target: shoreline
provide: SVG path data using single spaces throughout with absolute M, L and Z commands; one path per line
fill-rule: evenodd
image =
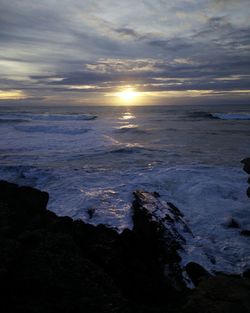
M 214 312 L 249 312 L 250 273 L 248 269 L 242 276 L 219 273 L 210 273 L 198 263 L 190 262 L 183 267 L 181 263 L 181 253 L 184 249 L 186 242 L 192 235 L 192 231 L 185 222 L 185 216 L 171 203 L 163 203 L 157 193 L 149 193 L 137 190 L 134 194 L 133 209 L 133 230 L 126 229 L 120 234 L 104 225 L 93 226 L 80 220 L 73 221 L 69 216 L 59 217 L 54 213 L 46 209 L 49 197 L 48 193 L 29 187 L 24 187 L 1 181 L 0 186 L 0 237 L 2 255 L 0 259 L 1 293 L 3 312 L 108 312 L 186 312 L 211 312 L 211 306 Z M 250 175 L 250 158 L 242 161 L 245 171 Z M 193 288 L 190 290 L 190 281 Z

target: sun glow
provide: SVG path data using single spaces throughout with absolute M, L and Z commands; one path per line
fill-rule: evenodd
M 122 91 L 117 94 L 120 99 L 124 101 L 129 102 L 135 100 L 138 96 L 139 93 L 132 88 L 128 88 Z

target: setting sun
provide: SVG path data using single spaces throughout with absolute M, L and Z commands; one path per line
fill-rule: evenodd
M 129 101 L 136 100 L 134 99 L 138 96 L 138 92 L 136 91 L 132 88 L 128 88 L 118 93 L 118 97 L 123 100 L 125 101 Z

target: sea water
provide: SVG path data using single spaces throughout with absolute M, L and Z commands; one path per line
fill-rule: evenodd
M 241 229 L 250 229 L 250 199 L 246 197 L 247 181 L 247 174 L 243 172 L 240 160 L 250 156 L 250 106 L 227 105 L 199 106 L 90 106 L 74 107 L 70 105 L 66 107 L 0 107 L 0 178 L 24 185 L 30 185 L 49 192 L 50 199 L 48 208 L 60 215 L 68 215 L 75 219 L 79 218 L 94 224 L 103 223 L 120 231 L 127 227 L 132 228 L 131 205 L 134 190 L 139 189 L 158 192 L 163 199 L 174 203 L 185 215 L 187 221 L 195 235 L 195 243 L 187 248 L 191 254 L 199 246 L 216 259 L 213 269 L 231 272 L 241 272 L 250 267 L 250 238 L 241 236 L 240 229 L 226 227 L 232 217 L 240 224 Z M 93 214 L 89 215 L 89 209 Z

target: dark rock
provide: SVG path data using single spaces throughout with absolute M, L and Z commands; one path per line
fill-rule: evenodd
M 250 186 L 247 190 L 247 195 L 250 199 Z
M 130 308 L 127 301 L 121 294 L 121 290 L 117 288 L 113 278 L 109 274 L 94 258 L 92 251 L 88 251 L 88 244 L 83 244 L 94 239 L 90 238 L 95 229 L 99 238 L 104 238 L 102 245 L 106 246 L 105 233 L 113 232 L 100 227 L 98 229 L 83 223 L 79 224 L 68 217 L 58 217 L 53 213 L 46 210 L 46 206 L 48 199 L 48 194 L 32 188 L 22 187 L 4 182 L 0 182 L 0 304 L 1 312 L 5 313 L 26 312 L 47 313 L 66 312 L 129 312 Z M 81 245 L 80 234 L 84 234 L 85 239 Z
M 191 262 L 186 265 L 186 271 L 189 276 L 191 279 L 194 285 L 196 286 L 205 278 L 207 278 L 211 276 L 202 266 L 194 262 Z
M 240 228 L 240 226 L 238 222 L 233 218 L 230 218 L 225 224 L 226 227 L 231 228 Z
M 48 204 L 49 196 L 47 192 L 42 192 L 39 190 L 29 187 L 24 186 L 18 188 L 17 199 L 19 202 L 20 200 L 20 205 L 22 205 L 29 209 L 43 211 L 41 210 L 46 210 L 47 204 Z
M 188 298 L 186 303 L 183 308 L 180 312 L 185 313 L 250 313 L 250 302 L 249 298 L 250 292 L 250 281 L 237 277 L 222 275 L 217 276 L 211 277 L 202 281 L 194 291 Z
M 250 230 L 242 230 L 240 233 L 240 235 L 248 237 L 250 236 Z
M 250 158 L 245 158 L 247 159 L 244 159 L 240 162 L 244 164 L 243 170 L 247 173 L 250 174 Z M 250 187 L 248 188 L 246 193 L 249 198 L 250 198 Z M 250 184 L 250 176 L 248 179 L 248 183 Z
M 158 267 L 164 268 L 164 276 L 176 290 L 181 290 L 185 289 L 187 283 L 184 277 L 186 276 L 186 269 L 180 264 L 181 259 L 180 252 L 185 253 L 185 249 L 186 241 L 192 239 L 194 237 L 190 229 L 184 219 L 184 217 L 180 210 L 171 203 L 166 203 L 160 199 L 159 194 L 152 193 L 139 190 L 139 191 L 134 192 L 135 198 L 133 205 L 134 214 L 133 217 L 135 234 L 141 234 L 142 239 L 146 239 L 145 243 L 141 243 L 141 248 L 146 244 L 151 247 L 152 251 L 151 254 L 159 255 L 162 259 Z M 201 251 L 201 257 L 203 256 L 206 261 L 210 261 L 206 255 Z M 154 249 L 158 249 L 157 253 Z
M 250 174 L 250 158 L 246 158 L 244 159 L 240 162 L 244 164 L 244 167 L 243 168 L 246 173 Z
M 114 230 L 103 225 L 94 226 L 79 220 L 74 221 L 68 217 L 59 217 L 46 209 L 48 195 L 33 188 L 22 187 L 4 182 L 0 182 L 0 296 L 1 312 L 13 313 L 18 312 L 54 313 L 61 312 L 111 312 L 145 312 L 160 312 L 170 311 L 176 306 L 175 299 L 184 296 L 173 285 L 170 276 L 165 275 L 167 262 L 178 262 L 179 258 L 178 254 L 174 252 L 174 242 L 170 251 L 166 250 L 162 231 L 158 223 L 151 220 L 149 212 L 140 210 L 134 203 L 134 230 L 126 230 L 120 235 Z M 184 301 L 179 299 L 178 306 Z
M 191 292 L 186 288 L 186 284 L 183 278 L 183 269 L 180 264 L 181 259 L 179 251 L 185 251 L 185 244 L 193 235 L 184 220 L 181 212 L 172 204 L 168 205 L 161 201 L 159 194 L 136 191 L 133 206 L 133 216 L 134 226 L 132 230 L 125 229 L 120 235 L 116 230 L 102 225 L 94 226 L 79 220 L 74 221 L 68 217 L 58 217 L 55 213 L 45 210 L 49 195 L 30 187 L 22 187 L 0 181 L 0 311 L 4 313 L 55 313 L 59 312 L 70 313 L 84 312 L 89 313 L 164 313 L 180 313 L 193 307 L 194 299 L 198 299 L 199 308 L 203 308 L 204 303 L 208 303 L 214 312 L 221 312 L 216 308 L 221 308 L 220 303 L 207 295 L 207 290 L 210 285 L 203 286 L 204 280 L 198 285 L 198 291 Z M 186 269 L 195 282 L 206 276 L 206 271 L 197 264 L 189 264 Z M 221 298 L 229 296 L 227 287 L 218 289 L 221 294 Z M 245 292 L 245 282 L 238 286 L 243 290 L 243 305 Z M 201 294 L 206 294 L 209 300 L 202 298 Z M 188 305 L 186 301 L 187 295 L 189 300 Z M 212 280 L 211 284 L 217 288 Z
M 89 216 L 90 219 L 92 219 L 92 218 L 95 213 L 95 209 L 93 208 L 91 208 L 87 210 L 87 212 Z
M 245 279 L 246 278 L 250 279 L 250 268 L 246 270 L 245 270 L 242 275 Z

